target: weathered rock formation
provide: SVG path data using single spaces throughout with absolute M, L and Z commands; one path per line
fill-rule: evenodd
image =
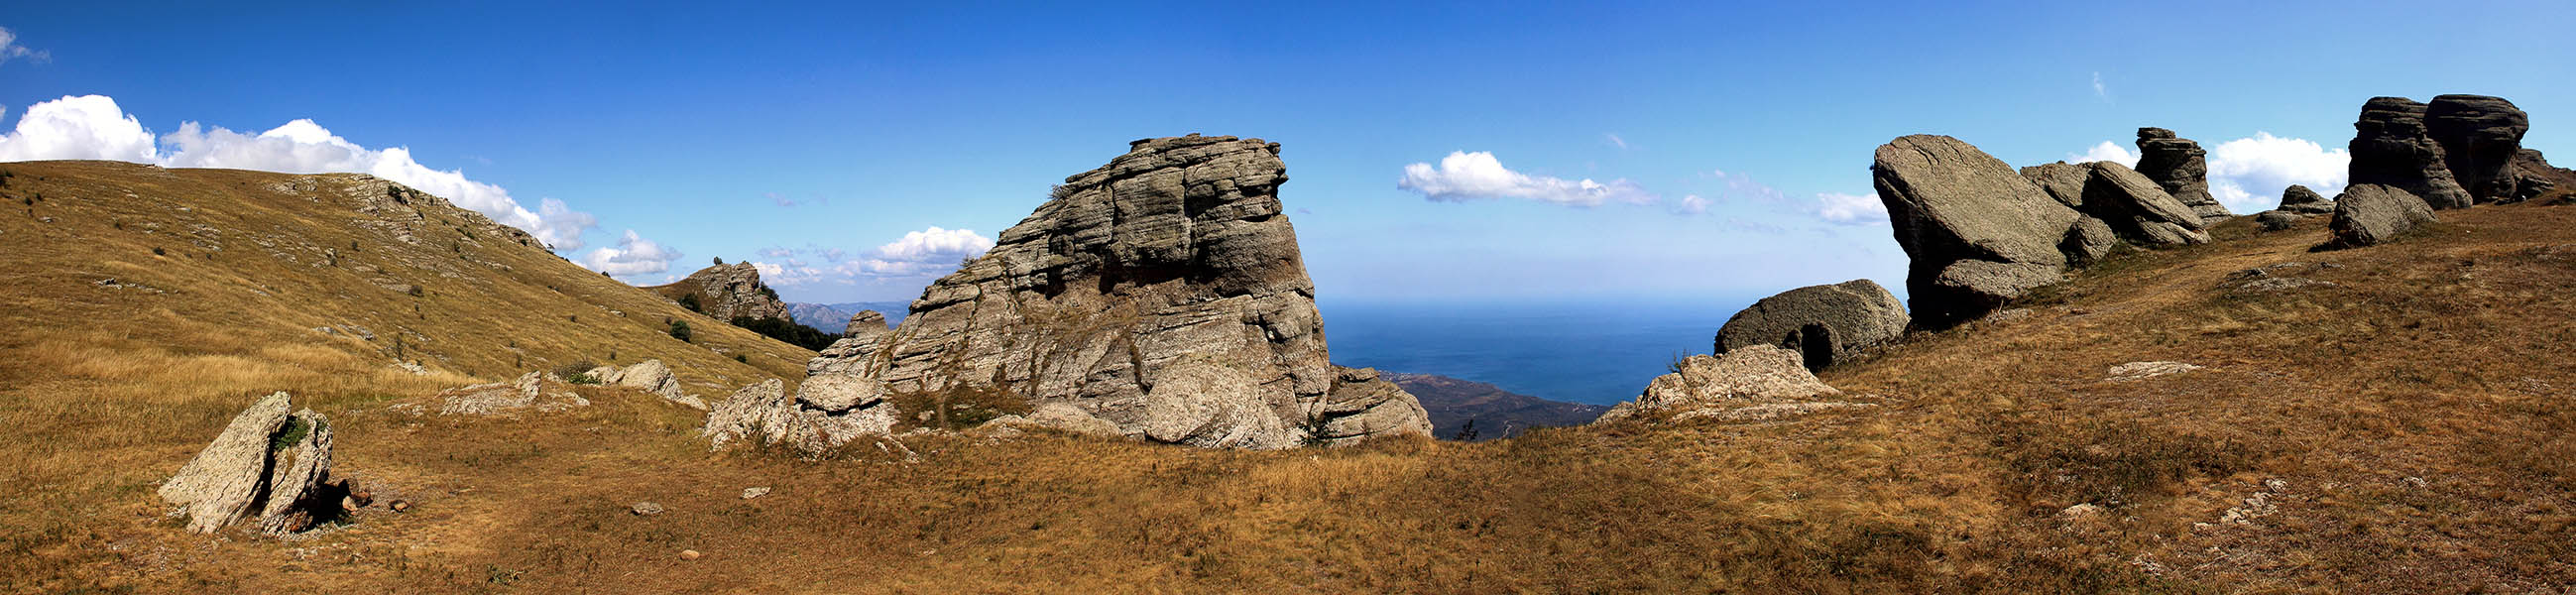
M 2453 94 L 2436 96 L 2425 108 L 2424 123 L 2426 136 L 2442 146 L 2445 163 L 2457 183 L 2477 202 L 2513 201 L 2520 181 L 2512 163 L 2520 149 L 2520 142 L 2530 126 L 2527 115 L 2507 100 L 2495 97 Z
M 2294 212 L 2279 210 L 2271 210 L 2257 214 L 2255 218 L 2256 223 L 2262 231 L 2281 231 L 2293 228 L 2305 215 Z
M 769 445 L 783 445 L 810 453 L 823 451 L 865 436 L 888 435 L 896 419 L 895 407 L 888 401 L 884 384 L 873 379 L 849 374 L 825 374 L 807 377 L 791 399 L 779 379 L 769 379 L 742 389 L 712 410 L 701 433 L 711 440 L 711 449 L 720 449 L 731 443 L 758 440 Z
M 637 364 L 614 370 L 604 377 L 597 378 L 604 384 L 638 389 L 661 396 L 665 401 L 703 411 L 709 409 L 702 398 L 684 393 L 673 371 L 657 359 L 649 359 Z
M 557 382 L 551 391 L 545 390 L 550 381 L 540 372 L 530 372 L 511 382 L 479 384 L 444 391 L 438 397 L 441 415 L 507 415 L 521 409 L 549 412 L 589 406 L 589 400 L 567 390 Z
M 2333 212 L 2335 203 L 2302 185 L 2292 185 L 2285 188 L 2277 211 L 2301 214 L 2327 214 Z
M 2020 173 L 2060 203 L 2104 224 L 2121 239 L 2137 245 L 2162 246 L 2206 243 L 2210 238 L 2201 231 L 2206 225 L 2204 219 L 2189 206 L 2174 198 L 2153 180 L 2118 163 L 2104 161 L 2081 164 L 2054 163 L 2022 168 Z
M 2348 166 L 2349 183 L 2353 185 L 2380 185 L 2398 189 L 2436 208 L 2464 208 L 2474 203 L 2473 198 L 2455 179 L 2448 165 L 2443 146 L 2428 137 L 2425 120 L 2427 106 L 2400 97 L 2377 97 L 2367 101 L 2355 125 L 2357 133 L 2349 146 L 2351 160 Z
M 793 320 L 790 310 L 771 288 L 762 283 L 756 266 L 747 261 L 731 264 L 719 264 L 697 271 L 680 281 L 650 289 L 684 305 L 695 303 L 695 310 L 721 321 L 731 321 L 737 318 Z
M 2188 207 L 2206 223 L 2213 223 L 2233 216 L 2208 190 L 2206 181 L 2207 169 L 2204 150 L 2194 141 L 2177 137 L 2173 131 L 2160 128 L 2145 127 L 2139 129 L 2136 143 L 2142 154 L 2136 170 L 2155 182 L 2173 198 Z
M 893 335 L 894 331 L 886 327 L 884 315 L 872 310 L 863 310 L 851 316 L 843 333 L 843 337 L 819 352 L 819 357 L 808 361 L 808 374 L 817 374 L 831 372 L 861 372 L 868 359 L 860 356 L 877 352 L 885 339 Z
M 1125 434 L 1116 424 L 1097 418 L 1075 406 L 1063 403 L 1049 403 L 1040 406 L 1026 416 L 1006 415 L 991 420 L 975 429 L 976 433 L 991 436 L 1012 436 L 1028 431 L 1041 429 L 1097 437 L 1124 438 Z
M 1716 335 L 1714 352 L 1721 355 L 1739 349 L 1760 345 L 1771 345 L 1798 351 L 1809 370 L 1821 370 L 1836 363 L 1851 360 L 1873 348 L 1899 341 L 1911 320 L 1894 294 L 1871 280 L 1861 279 L 1837 284 L 1802 287 L 1762 299 L 1731 317 Z
M 241 520 L 255 520 L 262 532 L 287 533 L 309 528 L 320 515 L 336 509 L 339 496 L 324 494 L 335 487 L 328 483 L 331 471 L 332 435 L 327 418 L 308 409 L 289 414 L 289 395 L 280 391 L 259 400 L 242 412 L 202 451 L 158 489 L 159 497 L 183 509 L 191 532 L 210 533 Z
M 2342 248 L 2366 246 L 2383 243 L 2424 223 L 2439 221 L 2431 207 L 2420 199 L 2398 188 L 2376 185 L 2352 185 L 2336 199 L 2337 206 L 2329 226 L 2333 237 L 2328 246 Z
M 1877 148 L 1872 169 L 1877 194 L 1889 212 L 1895 238 L 1910 258 L 1908 286 L 1915 323 L 1930 328 L 1943 328 L 1977 318 L 2033 288 L 2060 281 L 2068 263 L 2084 261 L 2101 239 L 2083 240 L 2104 230 L 2079 225 L 2085 218 L 2055 200 L 2003 162 L 1953 137 L 1911 134 Z
M 1796 352 L 1769 345 L 1755 345 L 1718 356 L 1694 355 L 1679 363 L 1678 371 L 1655 378 L 1636 401 L 1616 405 L 1595 423 L 1632 419 L 1666 419 L 1674 421 L 1705 417 L 1727 420 L 1759 419 L 1823 409 L 1860 406 L 1864 404 L 1817 400 L 1842 394 L 1814 378 Z
M 1394 434 L 1428 434 L 1428 422 L 1414 398 L 1379 380 L 1332 367 L 1292 228 L 1275 193 L 1287 178 L 1276 145 L 1255 139 L 1191 136 L 1141 140 L 1102 168 L 1069 177 L 1033 215 L 1002 233 L 991 251 L 928 287 L 890 337 L 845 339 L 808 366 L 811 371 L 856 373 L 880 379 L 896 392 L 928 392 L 975 384 L 999 388 L 1039 404 L 1069 403 L 1140 438 L 1205 446 L 1270 447 Z

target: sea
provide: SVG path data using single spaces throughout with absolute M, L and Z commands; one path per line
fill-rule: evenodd
M 1512 392 L 1558 401 L 1607 405 L 1634 399 L 1652 379 L 1668 372 L 1668 365 L 1686 355 L 1710 353 L 1718 327 L 1753 300 L 1660 303 L 1629 300 L 1580 300 L 1501 302 L 1453 301 L 1357 301 L 1328 299 L 1318 301 L 1333 362 L 1344 366 L 1376 368 L 1382 371 L 1432 374 L 1493 384 Z

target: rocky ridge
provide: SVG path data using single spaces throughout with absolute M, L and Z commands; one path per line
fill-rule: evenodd
M 730 264 L 717 264 L 694 272 L 678 282 L 648 288 L 684 305 L 695 304 L 693 309 L 721 321 L 740 319 L 769 319 L 792 320 L 793 316 L 787 304 L 779 299 L 774 290 L 762 283 L 757 267 L 748 261 Z

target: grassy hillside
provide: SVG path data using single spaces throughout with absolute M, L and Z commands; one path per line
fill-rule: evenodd
M 2122 255 L 2034 298 L 2018 316 L 1925 336 L 1821 378 L 1878 407 L 1775 421 L 1551 429 L 1491 442 L 1390 441 L 1323 451 L 1218 452 L 1059 436 L 914 438 L 810 461 L 761 451 L 710 455 L 691 434 L 696 418 L 638 394 L 589 388 L 593 408 L 504 419 L 410 416 L 378 405 L 430 391 L 441 379 L 380 372 L 382 356 L 360 344 L 288 332 L 327 323 L 330 294 L 291 279 L 331 274 L 308 265 L 249 276 L 175 257 L 133 256 L 171 237 L 113 231 L 105 204 L 49 198 L 36 211 L 92 209 L 77 233 L 98 251 L 68 249 L 70 231 L 17 219 L 0 224 L 9 280 L 2 413 L 17 422 L 0 502 L 0 583 L 12 590 L 534 592 L 1637 592 L 2544 592 L 2576 585 L 2576 353 L 2576 206 L 2510 205 L 2441 213 L 2447 222 L 2399 244 L 2321 254 L 2322 219 L 2288 232 L 2254 235 L 2243 219 L 2216 228 L 2216 245 Z M 275 387 L 318 396 L 340 432 L 340 465 L 420 504 L 412 514 L 369 511 L 348 526 L 293 542 L 188 536 L 162 518 L 150 484 L 177 467 L 249 394 Z M 689 347 L 652 341 L 655 298 L 605 286 L 575 299 L 496 282 L 521 315 L 478 305 L 431 278 L 427 320 L 447 308 L 478 308 L 526 345 L 659 344 L 667 361 Z M 199 310 L 89 284 L 106 275 L 233 298 Z M 608 330 L 545 321 L 596 299 L 629 314 Z M 2141 380 L 2111 379 L 2111 366 L 2145 359 L 2186 362 L 2204 369 Z M 680 366 L 739 379 L 784 372 L 708 356 Z M 2242 270 L 2274 266 L 2265 275 L 2331 282 L 2275 291 L 2247 289 Z M 241 236 L 216 258 L 274 260 Z M 485 377 L 507 371 L 495 355 L 454 355 Z M 268 175 L 187 171 L 216 185 Z M 530 251 L 510 265 L 528 275 L 553 257 Z M 663 504 L 660 516 L 628 514 L 637 500 Z M 57 176 L 103 164 L 39 164 Z

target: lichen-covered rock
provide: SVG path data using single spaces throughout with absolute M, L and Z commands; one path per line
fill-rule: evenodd
M 317 513 L 334 504 L 338 497 L 326 495 L 331 468 L 331 429 L 325 417 L 308 409 L 289 415 L 290 397 L 283 391 L 262 398 L 236 416 L 209 445 L 160 487 L 157 495 L 182 509 L 190 532 L 211 533 L 239 521 L 255 519 L 262 532 L 277 533 L 299 531 L 311 526 Z
M 1678 371 L 1655 378 L 1637 400 L 1615 406 L 1594 423 L 1608 422 L 1654 414 L 1667 414 L 1675 418 L 1705 416 L 1752 408 L 1766 408 L 1784 411 L 1813 409 L 1799 405 L 1822 403 L 1818 398 L 1837 396 L 1842 393 L 1816 379 L 1805 366 L 1797 352 L 1770 345 L 1755 345 L 1718 356 L 1694 355 L 1680 362 Z
M 2298 214 L 2328 214 L 2334 210 L 2334 203 L 2306 186 L 2293 184 L 2285 188 L 2277 211 Z
M 1192 136 L 1140 140 L 1100 169 L 1071 176 L 1028 218 L 1001 233 L 993 249 L 927 288 L 891 336 L 845 341 L 808 364 L 809 371 L 871 375 L 898 392 L 942 391 L 953 383 L 994 387 L 1038 404 L 1067 403 L 1147 439 L 1203 445 L 1266 447 L 1302 443 L 1309 420 L 1376 414 L 1336 407 L 1336 382 L 1296 239 L 1276 193 L 1287 178 L 1277 145 L 1256 139 Z M 1419 408 L 1408 394 L 1381 405 Z M 1190 394 L 1165 383 L 1191 384 L 1205 390 Z
M 2366 102 L 2355 125 L 2357 133 L 2349 146 L 2348 180 L 2351 185 L 2380 185 L 2400 190 L 2438 209 L 2469 207 L 2475 200 L 2456 180 L 2448 164 L 2443 146 L 2429 137 L 2426 127 L 2426 105 L 2398 97 L 2376 97 Z
M 2444 161 L 2456 182 L 2478 203 L 2513 201 L 2519 186 L 2519 177 L 2513 166 L 2522 139 L 2530 126 L 2527 115 L 2512 103 L 2497 97 L 2452 94 L 2437 96 L 2425 106 L 2424 123 L 2426 136 L 2442 146 Z
M 666 285 L 649 288 L 677 302 L 685 298 L 697 305 L 696 310 L 720 321 L 731 321 L 738 318 L 792 320 L 790 309 L 773 291 L 761 281 L 757 267 L 748 261 L 731 264 L 719 264 L 694 272 L 682 280 Z
M 1947 136 L 1915 135 L 1897 138 L 1876 150 L 1872 171 L 1877 194 L 1889 212 L 1895 238 L 1911 259 L 1907 283 L 1916 322 L 1931 328 L 1943 328 L 1976 318 L 2032 288 L 2058 281 L 2070 260 L 2063 248 L 2082 216 L 2053 199 L 2011 167 L 1965 143 Z
M 1098 418 L 1072 405 L 1061 403 L 1050 403 L 1039 406 L 1027 416 L 1005 415 L 988 421 L 977 429 L 978 433 L 990 435 L 1014 435 L 1018 432 L 1033 429 L 1046 429 L 1087 436 L 1121 438 L 1126 436 L 1117 425 Z
M 2438 221 L 2433 209 L 2423 201 L 2401 189 L 2385 186 L 2364 184 L 2351 186 L 2336 199 L 2337 207 L 2329 226 L 2333 237 L 2328 246 L 2342 248 L 2369 246 L 2386 242 L 2424 223 Z
M 2171 197 L 2188 208 L 2205 223 L 2213 223 L 2234 216 L 2208 191 L 2206 153 L 2195 141 L 2177 137 L 2173 131 L 2161 128 L 2143 127 L 2138 130 L 2136 144 L 2140 150 L 2140 159 L 2136 171 L 2155 182 Z
M 1869 350 L 1898 341 L 1909 325 L 1911 319 L 1893 293 L 1870 280 L 1862 279 L 1836 284 L 1801 287 L 1763 299 L 1731 316 L 1716 335 L 1714 352 L 1720 354 L 1757 345 L 1771 345 L 1799 351 L 1807 368 L 1817 370 L 1855 358 Z
M 809 453 L 824 451 L 866 436 L 883 436 L 890 433 L 897 415 L 881 381 L 849 374 L 825 374 L 807 378 L 791 399 L 780 380 L 771 379 L 745 387 L 713 408 L 701 433 L 711 441 L 711 450 L 756 438 L 767 444 L 788 446 Z

